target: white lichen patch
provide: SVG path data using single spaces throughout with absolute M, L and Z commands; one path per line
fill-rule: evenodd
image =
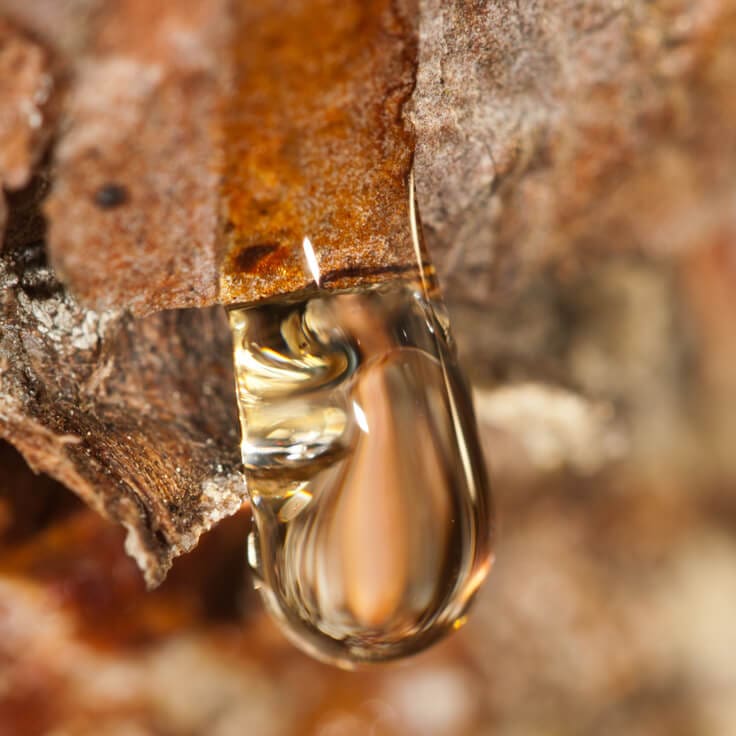
M 233 472 L 229 474 L 218 474 L 205 480 L 202 486 L 202 492 L 199 503 L 204 512 L 202 523 L 209 528 L 222 519 L 233 514 L 241 507 L 247 496 L 246 480 L 244 475 L 239 472 Z
M 42 299 L 31 299 L 21 289 L 17 293 L 18 306 L 28 317 L 37 323 L 38 332 L 57 344 L 68 346 L 77 350 L 94 350 L 103 338 L 110 325 L 120 317 L 120 312 L 116 310 L 107 310 L 99 312 L 89 309 L 82 310 L 74 298 L 64 292 Z
M 188 533 L 181 535 L 177 542 L 176 553 L 188 552 L 196 546 L 201 535 L 211 529 L 220 521 L 236 513 L 242 506 L 247 497 L 245 476 L 238 472 L 234 472 L 228 475 L 220 474 L 205 479 L 202 485 L 202 493 L 199 499 L 197 507 L 201 512 L 200 521 L 190 524 Z

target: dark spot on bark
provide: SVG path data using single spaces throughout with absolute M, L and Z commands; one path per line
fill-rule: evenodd
M 112 182 L 108 182 L 98 189 L 94 196 L 94 201 L 96 205 L 103 209 L 111 209 L 117 207 L 126 203 L 128 199 L 128 190 L 123 185 Z
M 19 273 L 24 270 L 32 268 L 39 268 L 47 266 L 47 260 L 45 248 L 45 242 L 42 240 L 36 240 L 14 250 L 12 261 L 16 267 Z
M 165 549 L 169 546 L 169 541 L 166 535 L 162 530 L 159 529 L 154 531 L 154 536 L 157 543 L 160 548 Z
M 263 259 L 271 255 L 280 248 L 278 243 L 259 243 L 244 247 L 235 258 L 235 263 L 239 271 L 248 272 L 254 270 Z
M 57 296 L 63 293 L 63 288 L 60 282 L 56 278 L 52 270 L 46 267 L 35 269 L 30 269 L 22 274 L 20 281 L 20 286 L 29 298 L 39 301 Z

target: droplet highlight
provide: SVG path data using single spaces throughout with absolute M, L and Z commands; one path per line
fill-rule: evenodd
M 230 310 L 244 458 L 254 523 L 247 554 L 264 601 L 289 637 L 312 655 L 344 667 L 396 658 L 417 652 L 462 624 L 468 606 L 491 565 L 491 510 L 488 486 L 468 389 L 459 370 L 441 306 L 429 300 L 423 287 L 397 280 L 370 290 L 347 293 L 317 293 L 300 301 L 261 304 Z

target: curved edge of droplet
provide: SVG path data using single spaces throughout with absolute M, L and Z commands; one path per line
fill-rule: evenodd
M 377 645 L 372 643 L 361 646 L 346 645 L 344 641 L 333 639 L 317 628 L 297 616 L 292 615 L 280 603 L 280 598 L 262 578 L 257 588 L 266 609 L 287 639 L 302 652 L 322 662 L 347 671 L 361 670 L 419 655 L 463 626 L 467 618 L 467 612 L 472 605 L 478 591 L 489 573 L 494 561 L 494 556 L 492 552 L 488 557 L 486 565 L 473 576 L 472 582 L 473 590 L 464 593 L 463 604 L 447 622 L 437 626 L 430 626 L 421 634 L 400 642 Z

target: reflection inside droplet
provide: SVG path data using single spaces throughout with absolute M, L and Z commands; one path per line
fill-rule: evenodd
M 360 293 L 323 294 L 298 302 L 230 310 L 243 434 L 242 449 L 254 514 L 254 527 L 248 553 L 264 599 L 289 636 L 312 654 L 344 666 L 363 661 L 378 661 L 416 652 L 456 626 L 490 567 L 490 511 L 487 484 L 469 395 L 448 340 L 447 329 L 421 291 L 403 281 Z

